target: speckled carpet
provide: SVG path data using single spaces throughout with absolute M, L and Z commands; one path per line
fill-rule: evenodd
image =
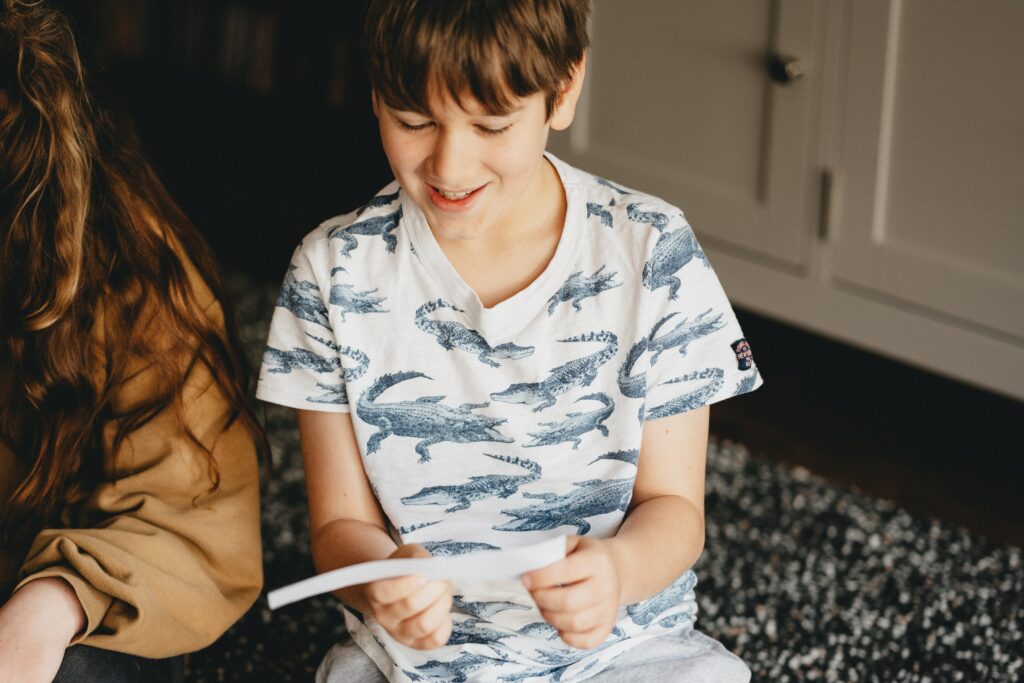
M 787 469 L 758 460 L 740 445 L 713 440 L 708 453 L 705 551 L 698 565 L 699 627 L 748 661 L 754 681 L 923 682 L 1024 681 L 1024 572 L 1020 548 L 1002 547 L 959 529 L 917 517 L 893 505 L 831 486 L 801 469 Z M 217 644 L 189 658 L 187 681 L 310 681 L 320 658 L 330 645 L 347 636 L 334 598 L 315 598 L 271 613 L 263 598 Z M 275 468 L 263 499 L 264 559 L 267 588 L 275 588 L 312 574 L 303 475 L 294 420 L 288 410 L 268 407 L 265 421 L 274 451 Z M 242 332 L 255 361 L 261 352 L 277 289 L 234 278 L 231 283 Z

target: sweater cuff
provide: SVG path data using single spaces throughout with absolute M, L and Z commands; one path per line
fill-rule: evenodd
M 86 617 L 85 627 L 76 634 L 69 643 L 69 647 L 80 643 L 98 628 L 102 622 L 113 601 L 112 597 L 99 590 L 87 582 L 80 576 L 66 568 L 54 567 L 33 574 L 20 581 L 15 588 L 14 592 L 32 581 L 44 578 L 58 578 L 66 580 L 71 586 L 81 604 Z

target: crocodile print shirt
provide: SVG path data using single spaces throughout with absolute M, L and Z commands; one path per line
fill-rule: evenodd
M 573 168 L 549 155 L 564 184 L 568 210 L 557 251 L 545 270 L 528 288 L 487 309 L 446 258 L 416 204 L 393 182 L 361 209 L 327 221 L 305 237 L 293 257 L 277 302 L 260 377 L 258 398 L 298 409 L 350 412 L 366 473 L 398 540 L 422 545 L 435 555 L 512 547 L 570 533 L 612 537 L 621 524 L 631 496 L 644 421 L 671 415 L 756 389 L 762 381 L 725 294 L 680 210 L 654 197 L 629 190 Z M 591 651 L 569 649 L 544 620 L 519 582 L 457 583 L 452 640 L 439 650 L 419 651 L 398 644 L 375 621 L 346 608 L 346 623 L 354 638 L 391 680 L 585 680 L 639 642 L 692 628 L 696 615 L 695 575 L 689 570 L 659 595 L 623 609 L 608 641 Z

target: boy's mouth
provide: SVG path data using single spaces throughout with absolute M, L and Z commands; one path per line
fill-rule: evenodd
M 464 190 L 454 191 L 444 190 L 428 184 L 429 192 L 431 200 L 438 208 L 452 210 L 466 207 L 470 202 L 487 184 L 471 190 Z
M 445 198 L 451 200 L 457 200 L 462 199 L 466 197 L 473 192 L 472 190 L 457 192 L 449 192 L 442 190 L 438 189 L 438 192 Z

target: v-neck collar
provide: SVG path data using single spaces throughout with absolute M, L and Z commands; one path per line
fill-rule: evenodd
M 406 192 L 401 193 L 403 220 L 418 258 L 445 294 L 447 300 L 464 311 L 463 315 L 471 325 L 481 333 L 486 332 L 490 342 L 495 344 L 500 338 L 517 333 L 544 307 L 551 296 L 562 285 L 582 246 L 583 226 L 585 219 L 585 201 L 579 176 L 573 168 L 546 151 L 544 157 L 550 161 L 558 174 L 566 197 L 566 212 L 561 234 L 555 253 L 543 272 L 525 288 L 507 299 L 489 308 L 485 308 L 474 290 L 464 281 L 441 248 L 420 209 Z

